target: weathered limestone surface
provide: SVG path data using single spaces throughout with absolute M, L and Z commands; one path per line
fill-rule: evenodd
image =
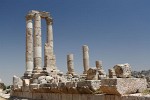
M 84 70 L 83 74 L 87 74 L 87 72 L 89 68 L 89 49 L 87 45 L 83 45 L 82 49 L 83 47 L 83 62 Z
M 50 55 L 50 51 L 49 53 L 50 49 L 50 47 L 46 42 L 45 47 L 44 51 L 45 49 L 44 61 L 44 69 L 43 67 L 44 71 L 48 72 L 46 73 L 51 73 L 51 71 L 56 70 L 57 70 L 56 65 L 56 60 L 55 55 Z
M 126 94 L 130 94 L 138 92 L 142 92 L 142 91 L 146 90 L 147 86 L 147 84 L 146 79 L 138 78 L 118 78 L 114 79 L 103 79 L 101 80 L 101 84 L 100 88 L 103 93 L 110 94 L 121 95 Z
M 73 76 L 75 72 L 74 71 L 74 64 L 73 60 L 74 60 L 73 54 L 69 54 L 68 56 L 67 54 L 67 66 L 68 70 L 67 74 L 72 74 Z
M 39 14 L 40 13 L 36 13 L 34 17 L 34 21 L 35 19 L 34 24 L 34 70 L 32 70 L 36 73 L 39 73 L 41 71 L 42 61 L 42 50 L 41 35 L 41 18 Z
M 103 69 L 102 66 L 102 62 L 100 61 L 96 61 L 96 68 L 89 68 L 87 71 L 87 78 L 85 79 L 90 80 L 100 80 L 104 78 L 106 78 L 106 74 Z
M 131 66 L 127 63 L 125 64 L 118 64 L 113 67 L 115 71 L 117 77 L 120 78 L 127 78 L 131 77 Z
M 78 91 L 83 94 L 83 93 L 86 94 L 90 94 L 96 92 L 99 88 L 101 84 L 101 81 L 99 80 L 87 80 L 85 81 L 79 81 L 77 85 Z
M 48 17 L 46 18 L 47 28 L 47 42 L 50 46 L 51 49 L 50 50 L 51 55 L 50 53 L 51 56 L 53 53 L 53 35 L 52 22 L 53 24 L 52 18 Z
M 45 53 L 45 57 L 44 55 L 45 61 L 45 67 L 47 68 L 44 68 L 50 70 L 48 69 L 55 70 L 56 70 L 56 60 L 53 49 L 53 33 L 52 24 L 53 22 L 51 17 L 49 16 L 44 19 L 46 19 L 47 27 L 47 43 L 45 45 L 45 50 L 46 48 Z M 47 52 L 49 53 L 46 53 Z
M 44 70 L 48 73 L 53 70 L 56 70 L 56 58 L 53 51 L 53 35 L 52 24 L 53 22 L 51 17 L 49 13 L 50 12 L 44 12 L 33 10 L 29 12 L 26 17 L 26 71 L 24 76 L 27 78 L 29 78 L 26 76 L 30 76 L 31 78 L 32 71 L 32 69 L 34 73 L 38 73 L 42 71 L 41 69 L 42 65 L 42 54 L 41 33 L 41 18 L 44 18 L 46 20 L 47 28 L 47 40 L 45 44 L 44 61 Z M 34 27 L 33 29 L 32 20 L 34 20 Z M 34 29 L 34 33 L 33 35 L 33 31 Z M 33 54 L 34 52 L 34 56 L 33 58 Z M 33 41 L 34 39 L 34 43 Z M 34 45 L 34 49 L 33 47 Z M 34 59 L 34 63 L 33 61 Z M 32 37 L 33 36 L 35 37 Z
M 31 75 L 33 68 L 33 35 L 32 37 L 33 33 L 33 29 L 32 20 L 31 16 L 26 16 L 26 69 L 25 76 Z
M 30 90 L 29 86 L 30 84 L 30 80 L 28 79 L 23 79 L 23 86 L 21 87 L 22 91 L 29 92 Z
M 16 89 L 20 91 L 21 87 L 23 84 L 22 78 L 21 80 L 19 77 L 15 76 L 13 76 L 13 87 L 15 91 Z
M 109 74 L 109 78 L 117 78 L 116 75 L 115 70 L 113 68 L 108 70 Z
M 96 64 L 96 68 L 99 70 L 102 70 L 102 61 L 96 61 L 95 64 Z
M 40 78 L 42 79 L 38 79 L 38 85 L 37 83 L 33 83 L 28 86 L 28 85 L 20 87 L 20 91 L 25 92 L 37 92 L 44 93 L 42 92 L 46 93 L 44 92 L 49 93 L 64 93 L 71 94 L 69 93 L 74 94 L 81 94 L 79 93 L 86 94 L 90 94 L 94 93 L 100 88 L 101 82 L 100 80 L 90 80 L 82 81 L 74 82 L 76 81 L 69 82 L 65 81 L 67 82 L 61 82 L 57 83 L 59 82 L 53 83 L 55 82 L 51 83 L 53 82 L 47 83 L 47 82 L 43 76 L 43 80 L 41 76 Z M 12 91 L 16 91 L 15 89 Z
M 31 15 L 29 16 L 34 17 L 35 14 L 38 13 L 40 13 L 38 14 L 42 17 L 40 18 L 46 18 L 51 15 L 49 14 L 51 13 L 44 11 L 40 12 L 42 11 L 32 10 L 30 11 L 29 11 L 27 15 Z
M 89 70 L 87 72 L 87 80 L 98 80 L 98 76 L 99 74 L 97 69 L 95 68 L 89 68 Z
M 78 87 L 77 89 L 78 85 L 78 82 L 67 82 L 66 85 L 67 92 L 70 94 L 70 93 L 73 94 L 79 94 Z
M 15 96 L 10 98 L 12 99 L 9 100 L 19 100 L 17 99 L 22 100 L 150 100 L 150 95 L 138 95 L 134 94 L 136 95 L 133 94 L 121 96 L 116 95 L 112 95 L 96 94 L 70 94 L 54 93 L 31 93 L 23 92 L 25 93 L 19 92 L 15 92 L 13 95 Z
M 106 72 L 103 70 L 102 65 L 102 61 L 97 61 L 95 62 L 96 66 L 96 67 L 98 71 L 98 79 L 100 80 L 104 78 L 106 78 Z
M 48 60 L 49 60 L 50 56 L 49 57 L 50 49 L 50 45 L 47 43 L 45 43 L 44 48 L 44 67 L 50 67 L 50 64 Z

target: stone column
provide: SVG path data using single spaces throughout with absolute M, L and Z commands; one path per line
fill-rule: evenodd
M 42 61 L 42 47 L 41 44 L 42 46 L 41 39 L 41 18 L 39 14 L 40 13 L 36 13 L 34 17 L 34 72 L 38 72 L 37 73 L 41 71 Z
M 32 17 L 27 15 L 26 18 L 26 69 L 25 76 L 30 76 L 32 74 L 33 66 L 33 30 Z
M 96 61 L 95 64 L 96 64 L 96 68 L 99 70 L 102 70 L 102 61 Z
M 112 67 L 112 69 L 108 69 L 109 74 L 109 78 L 117 78 L 116 75 L 115 71 Z
M 50 68 L 50 54 L 49 56 L 50 51 L 50 47 L 47 42 L 46 44 L 45 42 L 44 53 L 44 70 L 47 70 L 45 69 Z
M 89 68 L 89 49 L 87 45 L 83 45 L 82 49 L 83 47 L 83 62 L 84 70 L 83 74 L 87 74 L 87 72 Z
M 67 66 L 68 70 L 67 74 L 72 74 L 73 76 L 74 72 L 74 64 L 73 60 L 74 60 L 73 54 L 69 54 L 68 56 L 67 54 Z
M 51 67 L 48 69 L 54 69 L 55 71 L 56 67 L 56 60 L 53 50 L 53 32 L 52 25 L 53 21 L 52 23 L 52 18 L 48 17 L 46 18 L 47 28 L 47 46 L 48 50 L 47 48 L 48 51 L 46 52 L 50 52 L 46 54 L 45 57 L 46 59 L 46 55 L 48 57 L 47 62 L 49 64 L 51 64 L 46 67 Z
M 47 28 L 47 43 L 49 44 L 50 48 L 50 54 L 53 55 L 53 34 L 52 23 L 52 19 L 48 17 L 46 18 Z

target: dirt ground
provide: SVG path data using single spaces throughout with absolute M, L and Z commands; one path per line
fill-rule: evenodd
M 0 100 L 6 100 L 8 99 L 1 98 L 0 96 Z

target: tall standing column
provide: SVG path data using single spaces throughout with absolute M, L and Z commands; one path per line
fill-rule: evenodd
M 72 74 L 73 76 L 74 72 L 74 64 L 73 59 L 74 61 L 73 56 L 73 54 L 69 54 L 68 56 L 67 54 L 67 66 L 68 70 L 67 74 Z
M 47 58 L 48 56 L 47 63 L 51 65 L 45 66 L 47 67 L 51 67 L 47 69 L 52 69 L 53 70 L 54 69 L 55 71 L 56 67 L 56 60 L 53 50 L 53 32 L 52 25 L 53 21 L 52 23 L 52 18 L 48 17 L 46 18 L 47 28 L 47 48 L 50 48 L 48 49 L 47 49 L 49 53 L 48 52 L 46 56 L 45 54 L 45 58 Z
M 26 18 L 26 69 L 25 76 L 30 76 L 32 74 L 33 66 L 33 30 L 32 17 L 27 15 Z
M 42 46 L 41 39 L 41 18 L 39 14 L 37 12 L 34 17 L 34 72 L 40 72 L 41 71 L 42 61 L 42 47 L 41 44 Z
M 50 47 L 50 54 L 53 55 L 53 34 L 52 23 L 52 19 L 48 17 L 46 18 L 47 28 L 47 42 Z
M 87 74 L 87 72 L 89 68 L 89 49 L 87 45 L 83 45 L 82 49 L 83 47 L 83 62 L 84 70 L 83 74 Z

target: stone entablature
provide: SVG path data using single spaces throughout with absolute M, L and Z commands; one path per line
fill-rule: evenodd
M 110 94 L 118 95 L 131 94 L 139 92 L 142 92 L 147 89 L 147 84 L 146 79 L 138 78 L 112 78 L 108 79 L 102 79 L 101 82 L 100 90 L 104 91 L 103 92 L 103 93 Z
M 39 15 L 43 18 L 51 17 L 50 14 L 49 12 L 43 11 L 31 10 L 31 12 L 30 10 L 26 16 L 26 17 L 30 16 L 29 17 L 33 18 L 35 14 L 39 13 Z M 51 19 L 53 18 L 49 18 Z

